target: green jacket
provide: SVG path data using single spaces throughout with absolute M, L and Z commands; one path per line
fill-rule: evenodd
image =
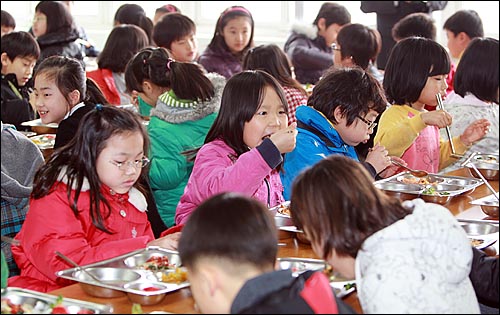
M 220 101 L 226 78 L 211 73 L 207 75 L 211 80 L 215 88 L 215 95 L 209 102 L 199 103 L 177 99 L 173 91 L 166 92 L 159 97 L 156 107 L 151 110 L 151 117 L 148 127 L 151 143 L 151 150 L 150 154 L 151 164 L 149 173 L 150 183 L 159 214 L 167 227 L 173 226 L 176 209 L 178 203 L 190 176 L 193 166 L 193 162 L 187 162 L 186 158 L 181 152 L 201 147 L 209 130 L 215 119 L 220 106 Z

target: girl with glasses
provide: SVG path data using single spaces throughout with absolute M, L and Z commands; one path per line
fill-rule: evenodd
M 13 255 L 21 271 L 21 275 L 9 279 L 10 285 L 45 292 L 56 289 L 72 283 L 56 278 L 55 272 L 72 267 L 53 253 L 58 250 L 79 264 L 84 265 L 118 256 L 151 245 L 156 245 L 166 248 L 175 249 L 179 234 L 173 234 L 161 239 L 155 240 L 146 211 L 147 205 L 140 179 L 147 173 L 141 171 L 148 162 L 146 156 L 149 146 L 149 138 L 138 115 L 128 110 L 107 106 L 98 105 L 82 119 L 83 128 L 79 128 L 74 138 L 63 149 L 57 150 L 35 175 L 33 190 L 30 200 L 30 209 L 22 228 L 15 238 L 20 241 L 20 246 L 12 246 Z

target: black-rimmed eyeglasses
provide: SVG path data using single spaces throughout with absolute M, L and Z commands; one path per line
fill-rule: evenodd
M 332 50 L 337 51 L 341 51 L 341 49 L 337 43 L 333 43 L 331 46 Z
M 367 120 L 364 118 L 358 115 L 356 117 L 358 118 L 367 125 L 369 130 L 373 130 L 376 126 L 377 124 L 378 123 L 374 122 Z

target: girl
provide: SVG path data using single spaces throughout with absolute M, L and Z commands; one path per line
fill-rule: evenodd
M 488 134 L 469 148 L 468 153 L 477 151 L 485 153 L 491 153 L 498 152 L 499 148 L 499 51 L 499 40 L 491 38 L 475 38 L 471 42 L 462 56 L 456 72 L 454 82 L 455 86 L 454 91 L 447 98 L 444 103 L 445 109 L 454 117 L 454 122 L 450 128 L 452 134 L 457 134 L 464 131 L 467 126 L 476 119 L 483 118 L 487 118 L 491 124 Z M 469 154 L 442 170 L 442 172 L 449 172 L 459 168 Z
M 137 26 L 144 30 L 148 38 L 149 45 L 153 45 L 154 43 L 152 39 L 153 21 L 147 16 L 145 11 L 140 5 L 136 4 L 127 3 L 120 6 L 115 13 L 114 20 L 114 26 L 122 25 L 127 24 L 132 24 Z
M 288 126 L 286 99 L 280 85 L 272 76 L 261 70 L 242 72 L 233 76 L 227 83 L 222 96 L 220 111 L 208 133 L 203 146 L 197 152 L 193 170 L 176 211 L 175 220 L 177 225 L 184 224 L 198 205 L 210 196 L 220 192 L 230 191 L 239 192 L 258 199 L 270 207 L 275 206 L 284 201 L 282 194 L 283 188 L 278 172 L 283 160 L 282 154 L 294 150 L 296 133 L 295 124 Z
M 399 200 L 387 196 L 372 185 L 370 176 L 362 166 L 352 159 L 339 155 L 332 155 L 299 174 L 292 187 L 291 214 L 298 228 L 303 230 L 316 254 L 327 261 L 333 268 L 349 279 L 355 278 L 360 302 L 363 313 L 443 313 L 479 313 L 479 307 L 469 275 L 472 261 L 471 245 L 465 233 L 448 209 L 436 204 L 425 203 L 419 198 L 401 204 Z
M 250 12 L 245 8 L 241 6 L 231 6 L 221 13 L 217 21 L 213 37 L 211 41 L 205 50 L 201 55 L 198 61 L 209 72 L 216 72 L 228 78 L 242 70 L 241 62 L 243 57 L 250 48 L 254 46 L 253 38 L 254 32 L 254 21 Z
M 281 85 L 285 93 L 288 104 L 288 112 L 289 124 L 296 122 L 295 112 L 297 107 L 301 105 L 306 105 L 308 96 L 306 91 L 298 81 L 294 77 L 293 66 L 292 68 L 287 56 L 280 47 L 274 44 L 267 45 L 263 45 L 250 49 L 243 59 L 243 70 L 263 70 L 274 76 Z
M 34 95 L 35 99 L 34 104 L 41 120 L 43 124 L 55 123 L 59 123 L 54 148 L 58 148 L 69 142 L 73 137 L 81 119 L 87 113 L 98 103 L 105 104 L 106 100 L 104 96 L 96 84 L 91 80 L 86 78 L 84 69 L 80 63 L 75 59 L 59 56 L 53 56 L 44 60 L 37 68 L 34 78 Z
M 70 283 L 56 277 L 55 272 L 71 267 L 53 253 L 58 250 L 79 264 L 84 265 L 111 258 L 150 245 L 156 245 L 168 248 L 175 248 L 175 241 L 178 236 L 155 240 L 145 211 L 147 204 L 138 184 L 139 178 L 144 175 L 140 170 L 150 162 L 146 156 L 149 144 L 149 140 L 141 121 L 133 112 L 118 108 L 99 105 L 82 119 L 82 123 L 85 127 L 78 130 L 74 138 L 64 150 L 57 150 L 45 165 L 40 168 L 35 177 L 30 203 L 30 209 L 22 228 L 16 237 L 20 244 L 11 248 L 16 261 L 21 270 L 21 276 L 9 279 L 9 286 L 22 287 L 44 292 L 53 290 Z
M 454 162 L 449 141 L 440 140 L 439 129 L 451 125 L 452 121 L 451 115 L 443 110 L 427 111 L 424 106 L 438 106 L 436 94 L 445 95 L 447 86 L 446 77 L 450 69 L 450 61 L 446 50 L 438 43 L 427 38 L 411 37 L 402 40 L 395 45 L 387 64 L 385 71 L 383 84 L 388 100 L 392 105 L 381 116 L 378 130 L 374 139 L 375 143 L 379 142 L 389 151 L 389 155 L 398 156 L 405 160 L 410 168 L 426 170 L 430 173 L 435 173 Z M 462 154 L 475 142 L 484 137 L 490 125 L 487 119 L 478 119 L 468 126 L 461 135 L 452 139 L 457 154 Z
M 222 93 L 226 79 L 220 75 L 212 73 L 205 75 L 200 66 L 192 63 L 180 63 L 168 58 L 168 54 L 163 48 L 153 50 L 149 58 L 144 59 L 143 68 L 150 76 L 151 82 L 157 82 L 161 85 L 166 85 L 172 87 L 169 91 L 159 96 L 156 107 L 151 110 L 151 116 L 148 128 L 148 132 L 151 139 L 151 165 L 149 175 L 150 183 L 160 216 L 167 227 L 174 225 L 174 218 L 179 200 L 187 183 L 193 167 L 192 161 L 187 161 L 182 152 L 189 149 L 199 148 L 202 144 L 217 115 L 220 105 Z
M 157 46 L 167 49 L 171 58 L 179 62 L 194 62 L 198 57 L 198 45 L 196 37 L 196 26 L 190 18 L 180 13 L 171 13 L 164 16 L 153 28 L 153 39 Z
M 149 41 L 147 35 L 140 27 L 130 24 L 116 26 L 113 28 L 107 39 L 104 47 L 97 59 L 98 69 L 93 71 L 87 72 L 87 77 L 93 79 L 103 92 L 109 104 L 116 105 L 124 105 L 131 104 L 131 95 L 127 93 L 124 74 L 127 64 L 132 57 L 140 50 L 148 46 Z
M 79 37 L 79 32 L 71 14 L 65 4 L 59 1 L 40 1 L 35 8 L 35 14 L 31 31 L 39 44 L 41 52 L 38 64 L 48 57 L 55 55 L 60 55 L 75 58 L 82 63 L 82 67 L 86 67 L 83 61 L 84 57 L 82 51 L 81 46 L 77 41 Z

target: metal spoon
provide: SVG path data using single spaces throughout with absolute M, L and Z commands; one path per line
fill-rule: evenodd
M 428 172 L 427 172 L 423 170 L 414 170 L 402 164 L 395 160 L 391 159 L 391 162 L 396 165 L 401 167 L 409 171 L 413 176 L 418 177 L 425 177 L 429 175 Z
M 86 269 L 82 267 L 71 259 L 65 255 L 58 251 L 55 251 L 56 255 L 57 255 L 61 258 L 75 267 L 86 274 L 90 277 L 95 281 L 102 284 L 107 284 L 101 280 L 91 273 L 86 270 Z

